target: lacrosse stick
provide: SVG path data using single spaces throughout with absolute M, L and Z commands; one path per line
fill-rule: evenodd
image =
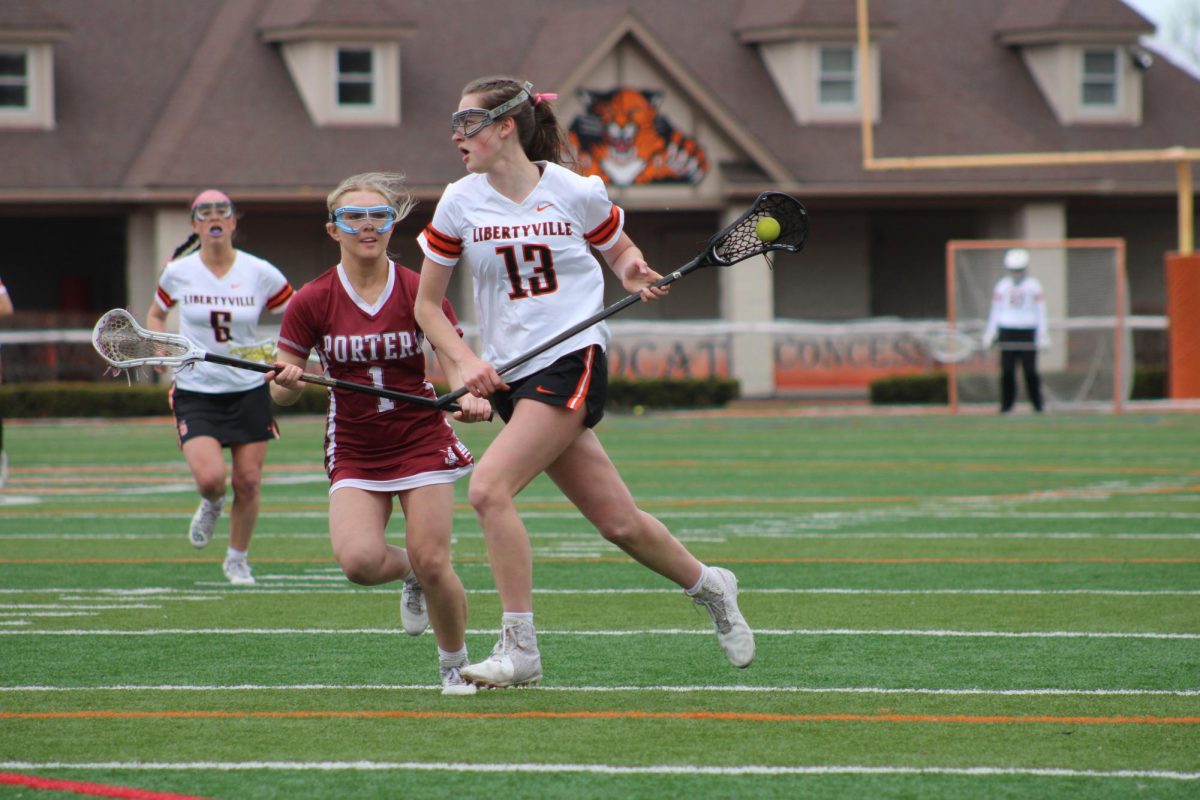
M 958 363 L 969 359 L 978 351 L 988 349 L 975 337 L 954 328 L 944 328 L 925 334 L 925 342 L 933 358 L 942 363 Z M 1001 350 L 1025 351 L 1038 349 L 1034 343 L 1001 342 L 996 345 Z
M 682 267 L 650 285 L 655 288 L 665 286 L 702 267 L 713 266 L 730 266 L 754 256 L 774 251 L 800 252 L 808 235 L 807 211 L 801 203 L 789 195 L 778 192 L 763 192 L 744 214 L 710 239 L 702 252 Z M 640 293 L 632 293 L 521 355 L 496 368 L 501 376 L 558 344 L 640 300 Z M 470 391 L 464 386 L 438 398 L 438 402 L 444 404 L 452 402 Z M 760 221 L 771 219 L 777 224 L 772 227 L 769 222 L 760 227 Z
M 178 367 L 200 361 L 204 361 L 264 373 L 272 372 L 276 368 L 272 365 L 205 352 L 182 335 L 150 331 L 139 325 L 134 317 L 124 309 L 114 309 L 105 313 L 98 321 L 93 329 L 92 342 L 95 349 L 108 364 L 119 370 L 145 366 L 167 366 Z M 457 406 L 439 402 L 436 398 L 399 392 L 379 387 L 354 383 L 325 376 L 304 373 L 301 377 L 305 382 L 373 395 L 379 397 L 454 411 L 459 410 Z

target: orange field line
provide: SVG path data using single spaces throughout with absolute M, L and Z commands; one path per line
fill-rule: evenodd
M 694 720 L 750 722 L 875 722 L 908 723 L 1136 725 L 1154 724 L 1183 725 L 1200 724 L 1200 716 L 1095 716 L 920 714 L 779 714 L 775 713 L 694 711 L 690 712 L 604 711 L 580 711 L 458 712 L 391 710 L 243 711 L 104 711 L 83 710 L 46 712 L 0 712 L 0 719 L 12 720 L 91 719 L 326 719 L 330 718 L 385 719 L 441 719 L 506 720 L 529 719 Z
M 740 564 L 858 564 L 862 565 L 953 564 L 1200 564 L 1200 558 L 1132 558 L 1110 557 L 1078 558 L 1010 558 L 930 557 L 895 558 L 781 557 L 777 558 L 722 558 L 719 563 Z M 138 565 L 157 564 L 209 564 L 222 562 L 223 558 L 173 557 L 169 558 L 0 559 L 0 564 L 21 565 L 91 565 L 114 564 Z M 556 557 L 533 558 L 535 563 L 629 563 L 627 557 L 590 557 L 586 558 Z M 255 564 L 333 564 L 331 558 L 255 558 Z M 459 563 L 486 563 L 486 558 L 482 556 L 456 558 Z

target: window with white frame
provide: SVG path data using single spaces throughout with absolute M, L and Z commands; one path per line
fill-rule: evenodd
M 820 47 L 818 51 L 818 105 L 830 107 L 844 107 L 854 105 L 857 101 L 856 68 L 856 48 L 848 45 L 829 45 Z
M 1085 48 L 1082 53 L 1082 67 L 1080 100 L 1083 108 L 1115 108 L 1118 103 L 1119 72 L 1120 64 L 1119 53 L 1116 48 Z
M 30 80 L 30 62 L 28 50 L 23 49 L 0 48 L 0 111 L 25 111 L 31 108 L 32 102 Z
M 375 54 L 373 49 L 368 47 L 338 47 L 336 55 L 337 74 L 336 79 L 336 104 L 342 107 L 366 107 L 375 105 L 376 87 Z

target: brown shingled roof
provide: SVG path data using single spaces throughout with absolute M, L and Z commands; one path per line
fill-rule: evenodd
M 737 40 L 738 26 L 760 23 L 774 6 L 812 21 L 843 19 L 849 0 L 733 3 L 725 0 L 444 0 L 432 3 L 241 0 L 128 0 L 118 6 L 89 0 L 5 0 L 2 14 L 22 8 L 69 21 L 72 34 L 55 44 L 56 129 L 50 131 L 0 130 L 0 203 L 67 196 L 96 199 L 187 199 L 197 187 L 218 185 L 246 199 L 317 197 L 352 171 L 383 168 L 406 172 L 417 195 L 430 200 L 463 172 L 447 124 L 463 84 L 483 74 L 508 73 L 528 79 L 541 91 L 558 91 L 579 71 L 580 63 L 635 17 L 664 59 L 695 83 L 700 112 L 719 113 L 739 130 L 730 138 L 758 144 L 780 165 L 793 190 L 829 196 L 897 192 L 1024 192 L 1051 185 L 1086 192 L 1173 192 L 1174 174 L 1170 165 L 1076 167 L 1039 170 L 1031 182 L 1028 170 L 864 171 L 857 123 L 797 126 L 753 45 Z M 1200 131 L 1180 108 L 1200 108 L 1200 81 L 1161 58 L 1145 73 L 1142 125 L 1060 125 L 1016 52 L 995 39 L 998 28 L 1027 0 L 872 0 L 871 16 L 894 21 L 892 35 L 879 40 L 882 65 L 882 119 L 875 129 L 875 156 L 1198 147 Z M 261 28 L 348 22 L 392 9 L 387 25 L 415 25 L 417 34 L 401 42 L 401 125 L 394 127 L 317 127 L 311 122 L 277 46 L 263 41 Z M 1115 25 L 1114 31 L 1148 30 L 1147 23 L 1118 0 L 1037 0 L 1039 25 Z M 749 165 L 726 174 L 729 191 L 755 191 L 760 171 Z

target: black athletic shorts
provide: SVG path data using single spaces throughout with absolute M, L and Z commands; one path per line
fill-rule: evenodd
M 591 429 L 603 419 L 607 390 L 608 369 L 605 352 L 598 346 L 592 345 L 564 356 L 540 371 L 509 383 L 510 390 L 495 393 L 489 399 L 495 410 L 506 423 L 511 418 L 517 399 L 532 399 L 551 405 L 572 408 L 586 407 L 585 426 Z
M 194 437 L 209 436 L 218 440 L 222 446 L 262 441 L 279 438 L 278 429 L 272 415 L 269 387 L 264 383 L 261 387 L 242 392 L 224 393 L 201 393 L 179 389 L 173 385 L 170 394 L 170 400 L 175 419 L 180 446 Z

